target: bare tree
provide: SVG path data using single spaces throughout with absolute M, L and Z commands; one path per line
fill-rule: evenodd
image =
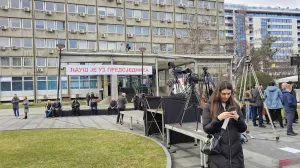
M 185 18 L 187 19 L 183 21 L 186 25 L 186 27 L 182 30 L 186 32 L 186 36 L 183 36 L 179 34 L 176 34 L 176 53 L 179 54 L 199 54 L 206 53 L 209 51 L 211 53 L 220 53 L 220 47 L 217 45 L 213 46 L 211 42 L 216 39 L 217 39 L 217 31 L 215 30 L 208 30 L 208 26 L 217 26 L 216 23 L 216 18 L 213 19 L 211 18 L 215 16 L 200 16 L 198 17 L 203 17 L 200 24 L 198 21 L 197 15 L 186 14 Z M 178 28 L 175 33 L 179 32 Z

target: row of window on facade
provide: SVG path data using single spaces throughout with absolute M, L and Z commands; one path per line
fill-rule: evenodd
M 19 57 L 16 56 L 12 57 L 0 57 L 0 65 L 3 67 L 11 67 L 9 66 L 16 67 L 33 67 L 33 57 Z M 39 67 L 58 67 L 57 65 L 58 61 L 57 58 L 49 57 L 48 58 L 44 57 L 36 57 L 36 66 Z M 69 63 L 69 65 L 102 65 L 102 63 Z M 63 63 L 62 61 L 61 66 L 62 67 L 66 67 L 67 65 L 67 63 Z
M 268 28 L 273 29 L 292 29 L 292 25 L 269 25 Z
M 3 91 L 32 91 L 33 89 L 34 78 L 32 77 L 2 77 L 0 81 L 1 82 L 0 86 L 0 90 Z M 98 87 L 98 83 L 97 76 L 71 76 L 70 79 L 70 89 L 97 89 Z M 57 90 L 57 77 L 53 76 L 40 76 L 36 77 L 37 90 Z M 61 86 L 63 90 L 68 89 L 68 85 L 67 82 L 68 80 L 66 76 L 62 76 L 61 79 Z
M 268 34 L 273 35 L 292 35 L 292 31 L 269 31 Z
M 287 49 L 289 50 L 281 49 L 277 51 L 276 54 L 292 54 L 293 52 L 293 50 Z
M 0 26 L 4 26 L 12 28 L 17 28 L 32 29 L 32 20 L 30 19 L 10 18 L 0 17 Z M 66 26 L 65 21 L 45 20 L 35 20 L 35 29 L 48 29 L 50 28 L 54 30 L 65 30 Z M 74 30 L 84 30 L 90 32 L 96 32 L 96 25 L 95 23 L 73 22 L 68 22 L 68 29 L 69 31 Z M 209 24 L 216 23 L 216 16 L 215 16 L 198 15 L 198 23 Z M 152 15 L 152 19 L 154 20 L 158 20 L 162 18 L 166 20 L 170 19 L 171 21 L 173 17 L 172 13 L 168 13 L 162 12 L 161 13 L 157 12 L 158 13 L 160 13 L 156 15 Z M 182 14 L 176 14 L 176 21 L 185 21 L 194 22 L 194 15 Z M 222 25 L 224 24 L 224 19 L 223 17 L 219 17 L 219 24 Z M 98 25 L 102 25 L 104 24 L 100 24 Z
M 35 1 L 34 6 L 35 6 L 35 10 L 42 11 L 64 12 L 65 12 L 65 4 L 63 3 L 48 2 L 40 1 Z M 67 7 L 68 13 L 83 13 L 93 15 L 95 15 L 95 6 L 86 5 L 72 4 L 68 4 Z M 31 4 L 30 0 L 1 0 L 0 2 L 0 6 L 4 5 L 11 8 L 17 9 L 21 9 L 26 7 L 31 8 Z M 200 1 L 198 0 L 198 8 L 205 8 L 214 9 L 218 8 L 219 9 L 223 9 L 225 5 L 221 2 L 217 3 L 218 2 L 208 1 Z M 195 7 L 196 5 L 194 0 L 175 0 L 175 5 L 177 6 L 181 5 L 185 5 L 185 7 Z M 173 0 L 152 0 L 152 4 L 159 4 L 163 3 L 167 5 L 173 5 Z M 125 0 L 127 1 L 131 1 L 147 3 L 150 1 L 146 0 Z M 98 6 L 98 10 L 99 12 L 99 8 Z M 109 11 L 106 12 L 109 13 Z
M 0 37 L 0 46 L 4 47 L 8 47 L 13 46 L 21 48 L 21 47 L 28 48 L 32 48 L 32 39 L 30 38 L 12 38 Z M 69 40 L 68 50 L 69 49 L 80 49 L 84 50 L 86 49 L 90 49 L 92 50 L 97 49 L 97 42 L 95 41 L 81 40 Z M 111 50 L 124 52 L 126 46 L 124 42 L 103 41 L 99 41 L 99 49 L 102 50 L 106 50 L 111 51 Z M 48 48 L 55 49 L 57 43 L 65 44 L 65 40 L 47 39 L 36 39 L 36 48 Z M 153 47 L 158 51 L 173 51 L 173 44 L 161 43 L 153 43 Z M 128 42 L 129 45 L 133 51 L 138 51 L 140 47 L 144 47 L 148 50 L 150 51 L 151 49 L 151 45 L 150 43 Z
M 292 47 L 293 45 L 293 43 L 274 43 L 270 46 L 273 47 L 280 47 L 278 48 L 283 47 Z
M 281 11 L 276 12 L 278 13 L 273 12 L 275 13 L 263 12 L 250 12 L 247 14 L 250 18 L 250 16 L 253 17 L 275 17 L 279 18 L 277 17 L 286 18 L 300 18 L 297 14 L 292 14 L 284 13 Z M 285 23 L 292 23 L 288 21 L 289 22 L 284 22 L 280 21 L 280 22 Z M 273 19 L 272 22 L 279 22 L 276 20 L 274 21 Z
M 9 47 L 28 48 L 32 48 L 33 46 L 32 42 L 32 38 L 16 38 L 0 37 L 0 46 L 3 47 Z M 68 49 L 94 50 L 97 49 L 97 41 L 89 40 L 68 40 Z M 111 50 L 123 52 L 124 51 L 126 46 L 124 42 L 108 41 L 99 41 L 99 50 L 107 50 L 111 51 Z M 56 48 L 56 44 L 66 44 L 65 40 L 61 39 L 35 39 L 36 41 L 36 48 L 45 48 L 54 49 Z M 143 42 L 145 43 L 139 42 L 127 42 L 131 48 L 132 51 L 138 51 L 140 47 L 145 47 L 149 52 L 151 49 L 151 43 Z M 173 44 L 163 43 L 152 43 L 153 47 L 157 49 L 154 50 L 161 51 L 173 51 Z M 209 33 L 201 36 L 201 38 L 207 38 L 212 37 Z M 178 32 L 178 36 L 186 35 L 186 32 Z M 214 37 L 215 39 L 215 33 L 213 33 Z M 158 47 L 155 46 L 160 46 Z
M 271 22 L 274 23 L 292 23 L 292 19 L 282 19 L 272 18 L 266 19 L 264 18 L 260 20 L 262 21 L 260 22 L 265 23 Z
M 35 23 L 35 27 L 37 30 L 42 29 L 64 30 L 65 30 L 65 23 L 61 21 L 54 21 L 46 20 L 48 21 L 40 20 L 36 20 Z M 124 25 L 106 24 L 99 24 L 98 27 L 99 33 L 107 33 L 120 34 L 124 34 Z M 83 30 L 88 32 L 95 33 L 96 31 L 96 24 L 86 23 L 68 22 L 68 27 L 69 31 L 74 30 Z M 137 35 L 149 35 L 150 31 L 150 27 L 144 26 L 146 27 L 136 26 L 127 26 L 126 29 L 127 33 L 131 33 Z M 152 27 L 152 32 L 154 36 L 173 36 L 173 28 L 166 28 Z M 21 22 L 20 22 L 12 24 L 16 27 L 20 27 L 27 28 L 31 27 L 31 20 L 27 19 L 22 19 L 22 25 Z M 179 32 L 183 32 L 183 35 L 187 34 L 190 29 L 176 29 L 176 34 L 177 36 Z M 209 31 L 212 32 L 211 38 L 215 38 L 216 31 Z M 224 38 L 224 32 L 220 30 L 220 38 Z M 0 19 L 0 26 L 1 24 L 1 17 Z M 10 20 L 16 20 L 12 18 L 11 18 Z
M 15 57 L 0 57 L 0 63 L 1 67 L 33 67 L 33 57 L 19 57 L 13 56 Z M 36 66 L 39 67 L 57 67 L 58 59 L 57 61 L 57 58 L 36 57 Z M 66 63 L 61 63 L 62 67 L 65 67 L 66 65 Z

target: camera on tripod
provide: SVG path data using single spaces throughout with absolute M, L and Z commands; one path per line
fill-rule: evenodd
M 178 75 L 182 74 L 182 68 L 180 67 L 175 67 L 175 64 L 172 62 L 168 62 L 168 68 L 173 70 L 173 72 L 174 76 L 178 76 Z
M 191 69 L 187 68 L 185 71 L 186 74 L 188 74 L 186 78 L 186 80 L 190 85 L 198 83 L 200 80 L 197 74 L 192 72 Z
M 200 80 L 197 74 L 193 73 L 191 69 L 188 68 L 184 70 L 181 70 L 183 69 L 179 67 L 175 67 L 175 64 L 172 62 L 168 62 L 168 65 L 169 69 L 173 69 L 173 72 L 175 76 L 179 75 L 180 74 L 188 74 L 185 80 L 186 81 L 191 85 L 192 84 L 198 83 Z

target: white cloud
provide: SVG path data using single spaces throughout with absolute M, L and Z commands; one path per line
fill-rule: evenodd
M 275 6 L 284 7 L 288 7 L 292 9 L 296 8 L 300 8 L 300 1 L 298 0 L 285 0 L 287 1 L 281 0 L 225 0 L 225 5 L 226 3 L 241 4 L 249 6 L 262 6 L 267 7 L 265 6 L 277 7 Z

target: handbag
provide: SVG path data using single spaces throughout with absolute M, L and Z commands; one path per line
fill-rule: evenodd
M 204 143 L 203 148 L 202 146 L 201 152 L 207 155 L 215 155 L 220 154 L 221 151 L 220 150 L 219 143 L 221 138 L 227 127 L 229 120 L 229 118 L 225 119 L 222 126 L 221 131 L 220 133 L 217 133 L 213 135 L 210 134 L 206 137 L 208 138 Z

